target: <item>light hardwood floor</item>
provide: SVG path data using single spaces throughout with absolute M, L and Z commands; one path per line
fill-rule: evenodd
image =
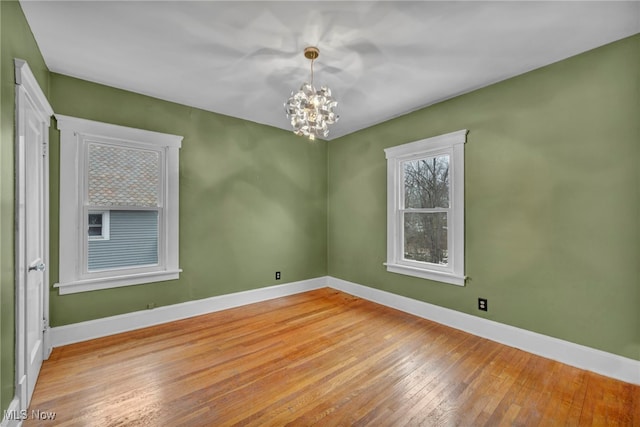
M 640 426 L 640 387 L 594 374 L 496 343 L 330 289 L 323 289 L 54 349 L 51 358 L 44 363 L 30 409 L 55 412 L 55 421 L 26 420 L 25 426 L 198 426 L 333 425 L 520 426 L 549 425 Z

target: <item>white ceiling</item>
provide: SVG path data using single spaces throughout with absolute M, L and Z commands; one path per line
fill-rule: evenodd
M 52 71 L 284 129 L 290 129 L 282 104 L 309 76 L 309 62 L 302 54 L 304 47 L 315 44 L 322 51 L 314 67 L 314 84 L 329 86 L 338 102 L 339 122 L 332 126 L 329 140 L 429 105 L 640 32 L 640 2 L 588 1 L 552 2 L 422 2 L 324 1 L 318 2 L 126 1 L 21 1 L 21 5 L 48 67 Z

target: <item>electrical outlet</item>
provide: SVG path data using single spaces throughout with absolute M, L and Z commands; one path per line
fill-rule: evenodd
M 281 273 L 280 271 L 276 271 L 275 274 L 275 278 L 276 280 L 280 280 L 281 278 Z
M 155 303 L 153 302 L 151 302 L 147 304 L 147 309 L 151 309 L 155 308 Z
M 478 298 L 478 309 L 482 311 L 488 311 L 488 303 L 487 299 L 483 298 Z

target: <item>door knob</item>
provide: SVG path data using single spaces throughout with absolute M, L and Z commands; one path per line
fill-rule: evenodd
M 40 263 L 34 266 L 30 266 L 28 269 L 28 272 L 33 271 L 44 271 L 46 267 L 44 263 Z

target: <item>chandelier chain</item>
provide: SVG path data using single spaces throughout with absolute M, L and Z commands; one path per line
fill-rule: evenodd
M 311 73 L 310 84 L 313 85 L 314 73 L 313 67 L 314 63 L 314 59 L 311 59 L 311 64 L 310 69 L 311 67 Z

